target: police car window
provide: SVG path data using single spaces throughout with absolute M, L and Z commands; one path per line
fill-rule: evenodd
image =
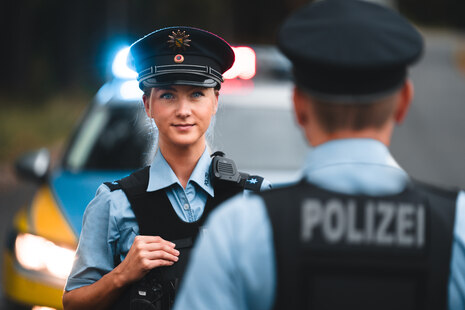
M 219 110 L 216 121 L 213 148 L 223 150 L 227 156 L 234 160 L 240 170 L 260 172 L 265 178 L 273 179 L 270 173 L 283 172 L 290 173 L 298 171 L 301 166 L 308 147 L 304 140 L 301 132 L 295 124 L 291 109 L 269 108 L 261 106 L 244 108 L 244 105 L 230 105 L 224 104 Z M 272 180 L 278 182 L 281 180 Z
M 72 170 L 105 170 L 109 169 L 126 170 L 131 170 L 139 168 L 146 164 L 147 159 L 151 144 L 149 130 L 145 117 L 141 114 L 141 110 L 139 106 L 96 106 L 87 115 L 69 150 L 68 155 L 65 161 L 67 167 Z

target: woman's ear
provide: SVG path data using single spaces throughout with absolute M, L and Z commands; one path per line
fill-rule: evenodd
M 148 117 L 151 118 L 152 118 L 150 108 L 150 96 L 148 96 L 144 93 L 142 96 L 142 98 L 144 105 L 145 111 Z
M 215 89 L 214 89 L 215 100 L 214 105 L 214 113 L 212 114 L 216 114 L 216 113 L 218 109 L 219 92 L 219 90 Z

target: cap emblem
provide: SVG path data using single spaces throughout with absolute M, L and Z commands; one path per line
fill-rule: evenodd
M 174 62 L 177 63 L 182 63 L 184 60 L 184 56 L 180 54 L 177 54 L 174 58 Z
M 192 40 L 188 39 L 190 35 L 185 33 L 185 31 L 176 30 L 178 32 L 172 31 L 172 35 L 168 35 L 169 39 L 167 42 L 169 45 L 169 47 L 173 48 L 174 51 L 179 50 L 185 50 L 187 46 L 188 47 L 191 45 L 189 44 Z

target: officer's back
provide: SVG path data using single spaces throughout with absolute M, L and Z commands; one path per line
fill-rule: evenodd
M 388 150 L 394 127 L 405 119 L 413 97 L 413 84 L 408 78 L 408 67 L 420 58 L 424 43 L 419 32 L 399 14 L 376 4 L 355 0 L 325 0 L 306 6 L 287 19 L 278 35 L 278 46 L 292 62 L 296 87 L 293 96 L 296 119 L 313 149 L 306 159 L 301 180 L 295 184 L 248 198 L 226 202 L 209 220 L 208 233 L 199 242 L 176 308 L 269 309 L 440 309 L 461 309 L 465 306 L 465 273 L 461 267 L 465 262 L 463 223 L 465 206 L 465 192 L 439 188 L 413 180 L 396 162 Z M 216 246 L 221 246 L 221 254 L 214 250 Z M 211 287 L 206 295 L 201 292 Z

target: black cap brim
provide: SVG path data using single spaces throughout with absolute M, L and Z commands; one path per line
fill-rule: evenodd
M 220 83 L 212 78 L 194 74 L 176 73 L 172 74 L 160 75 L 159 76 L 146 79 L 140 82 L 139 86 L 141 89 L 155 87 L 163 87 L 171 85 L 184 85 L 211 88 L 217 87 Z

